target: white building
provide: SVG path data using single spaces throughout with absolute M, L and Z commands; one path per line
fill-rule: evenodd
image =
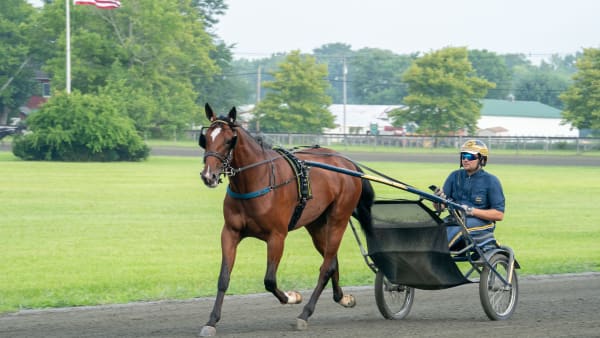
M 332 104 L 328 109 L 334 116 L 334 123 L 336 127 L 324 130 L 325 134 L 362 134 L 371 133 L 375 126 L 380 134 L 386 134 L 386 130 L 394 129 L 388 116 L 388 112 L 404 106 L 398 105 L 354 105 Z M 388 132 L 387 134 L 393 134 L 393 132 Z
M 483 101 L 481 117 L 478 123 L 478 136 L 531 136 L 554 137 L 579 137 L 579 130 L 568 123 L 564 124 L 562 119 L 560 110 L 538 102 L 525 101 L 487 100 Z M 324 130 L 325 133 L 343 133 L 344 119 L 345 114 L 346 134 L 364 134 L 371 130 L 372 125 L 376 124 L 380 135 L 392 135 L 401 133 L 398 128 L 394 129 L 387 114 L 390 110 L 405 107 L 400 105 L 346 105 L 344 115 L 344 104 L 334 104 L 329 107 L 330 112 L 334 115 L 336 128 Z
M 478 121 L 479 135 L 484 136 L 530 136 L 553 137 L 579 137 L 579 130 L 575 128 L 569 123 L 564 123 L 561 114 L 560 110 L 538 102 L 528 101 L 492 100 L 483 100 L 483 107 L 480 120 Z

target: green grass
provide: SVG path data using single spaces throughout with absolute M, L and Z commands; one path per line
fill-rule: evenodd
M 155 157 L 140 163 L 76 163 L 19 161 L 9 152 L 0 152 L 0 296 L 0 313 L 22 309 L 129 302 L 138 300 L 181 299 L 215 294 L 220 261 L 220 233 L 222 225 L 222 200 L 225 193 L 224 185 L 210 190 L 201 183 L 198 174 L 202 167 L 201 158 Z M 507 198 L 506 218 L 496 229 L 497 239 L 513 248 L 522 267 L 520 274 L 535 274 L 600 271 L 600 232 L 598 228 L 600 213 L 596 206 L 600 190 L 600 175 L 595 167 L 559 167 L 490 165 L 489 171 L 501 177 Z M 310 289 L 315 285 L 320 259 L 304 229 L 289 234 L 277 281 L 282 289 Z M 263 277 L 266 266 L 265 244 L 248 238 L 240 246 L 229 290 L 231 294 L 263 292 Z M 454 165 L 378 162 L 365 164 L 391 176 L 423 189 L 432 184 L 440 185 Z M 371 285 L 375 276 L 364 263 L 351 231 L 347 232 L 340 251 L 341 281 L 343 285 Z M 376 183 L 376 191 L 380 197 L 415 197 L 399 190 Z

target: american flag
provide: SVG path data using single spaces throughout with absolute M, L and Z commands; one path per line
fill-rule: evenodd
M 97 8 L 106 9 L 111 9 L 118 8 L 122 5 L 121 4 L 120 0 L 74 0 L 74 4 L 77 5 L 93 5 L 97 7 Z

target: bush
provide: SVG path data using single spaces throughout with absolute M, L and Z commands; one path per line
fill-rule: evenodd
M 13 152 L 16 156 L 26 160 L 85 161 L 136 161 L 146 159 L 150 151 L 135 129 L 133 121 L 120 113 L 117 104 L 108 96 L 83 95 L 77 92 L 70 94 L 63 93 L 52 97 L 42 108 L 27 119 L 28 133 L 15 138 L 13 144 Z

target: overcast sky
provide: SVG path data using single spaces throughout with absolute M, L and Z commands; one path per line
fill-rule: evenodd
M 366 47 L 385 49 L 401 54 L 416 52 L 428 52 L 450 46 L 464 46 L 470 49 L 485 49 L 502 54 L 509 53 L 531 54 L 534 58 L 554 54 L 572 54 L 587 47 L 600 48 L 600 0 L 366 0 L 225 0 L 229 8 L 216 27 L 216 33 L 228 44 L 236 44 L 235 53 L 236 57 L 250 58 L 267 57 L 274 53 L 298 49 L 306 53 L 325 44 L 339 42 L 348 44 L 355 50 Z

